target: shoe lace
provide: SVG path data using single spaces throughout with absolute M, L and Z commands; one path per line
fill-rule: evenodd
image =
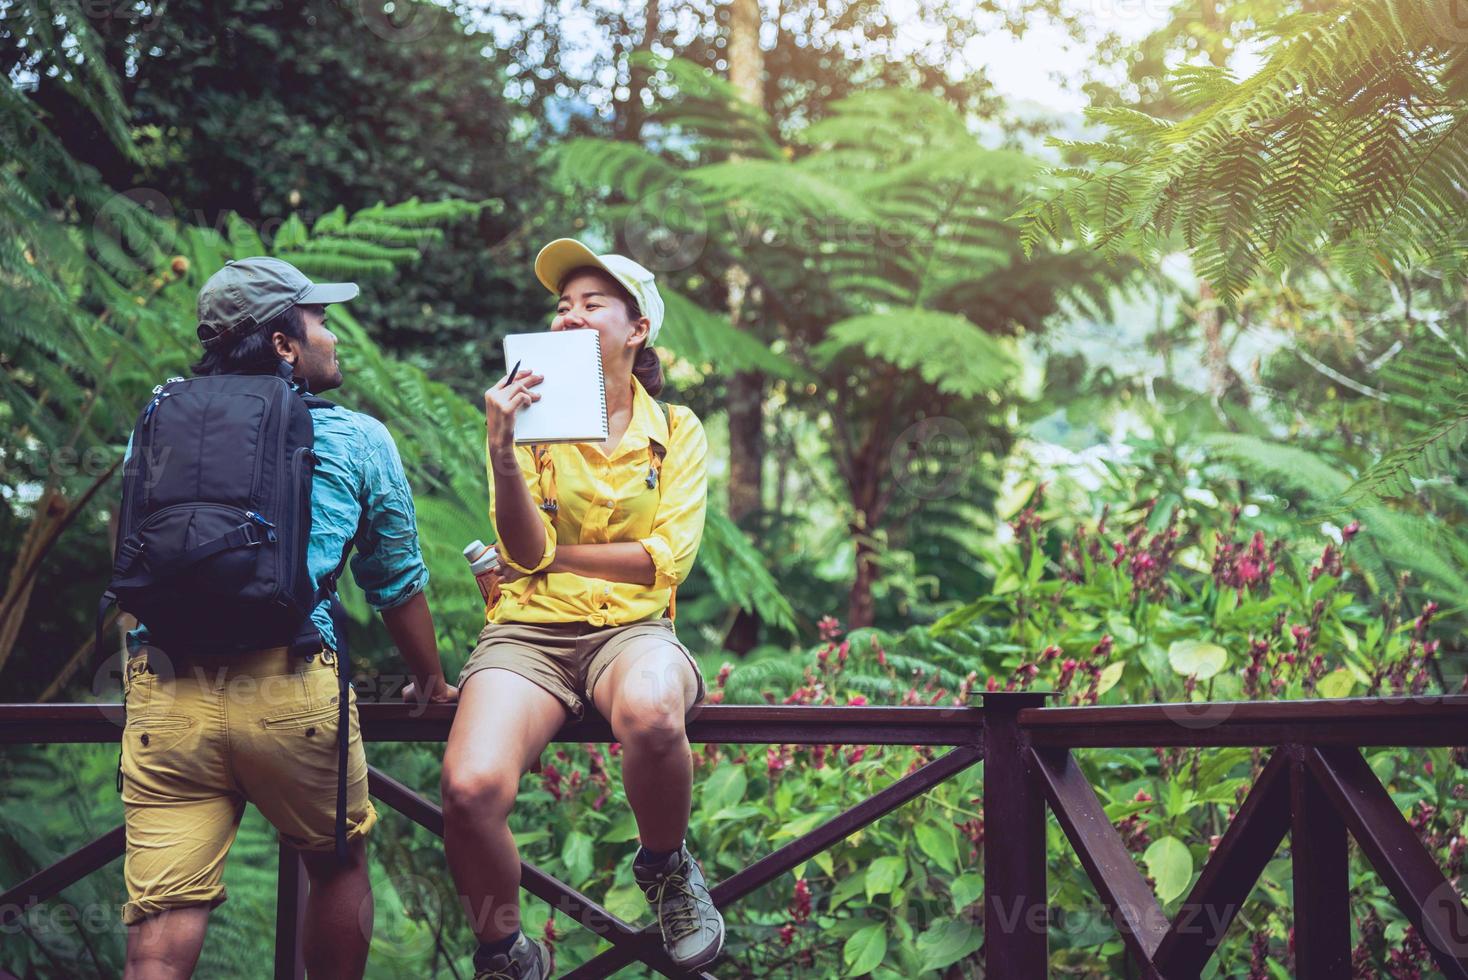
M 647 896 L 657 909 L 659 923 L 665 943 L 674 942 L 697 931 L 699 922 L 698 907 L 699 897 L 694 893 L 686 876 L 677 872 L 670 872 L 646 889 Z
M 513 973 L 508 970 L 484 968 L 475 973 L 473 980 L 519 980 L 519 976 L 518 972 Z
M 518 975 L 501 970 L 484 969 L 475 973 L 473 980 L 519 980 Z

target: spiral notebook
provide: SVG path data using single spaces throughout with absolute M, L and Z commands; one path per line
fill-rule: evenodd
M 505 371 L 520 363 L 522 372 L 528 370 L 544 376 L 544 380 L 532 389 L 542 396 L 540 400 L 519 412 L 515 424 L 515 443 L 603 442 L 610 438 L 599 333 L 592 328 L 507 335 L 504 339 Z

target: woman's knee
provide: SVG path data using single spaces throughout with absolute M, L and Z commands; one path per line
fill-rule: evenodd
M 681 696 L 671 697 L 664 691 L 634 686 L 623 692 L 617 700 L 610 720 L 616 736 L 624 743 L 656 749 L 676 747 L 686 741 L 684 700 Z
M 443 805 L 446 818 L 466 817 L 476 819 L 506 819 L 511 811 L 517 794 L 520 775 L 512 768 L 501 766 L 446 766 L 443 771 L 441 785 Z

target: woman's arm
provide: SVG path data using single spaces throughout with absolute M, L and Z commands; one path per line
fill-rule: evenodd
M 507 378 L 485 392 L 487 451 L 492 483 L 492 516 L 499 542 L 500 555 L 519 572 L 540 571 L 547 558 L 553 557 L 554 549 L 547 555 L 548 537 L 543 517 L 531 496 L 528 485 L 529 476 L 523 468 L 514 441 L 514 423 L 517 412 L 541 397 L 529 389 L 543 378 L 522 370 L 516 379 Z
M 575 545 L 559 545 L 554 560 L 544 570 L 548 572 L 570 573 L 612 581 L 651 586 L 655 580 L 655 566 L 648 552 L 639 541 Z

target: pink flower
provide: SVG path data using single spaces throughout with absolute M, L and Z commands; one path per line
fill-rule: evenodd
M 820 637 L 823 641 L 828 641 L 833 640 L 842 633 L 842 628 L 840 622 L 834 617 L 827 615 L 821 618 L 817 624 Z
M 1348 543 L 1354 539 L 1363 528 L 1359 521 L 1352 521 L 1342 529 L 1342 538 L 1344 542 Z
M 850 695 L 848 700 L 848 704 L 854 706 L 863 706 L 868 703 L 866 697 L 860 694 Z

